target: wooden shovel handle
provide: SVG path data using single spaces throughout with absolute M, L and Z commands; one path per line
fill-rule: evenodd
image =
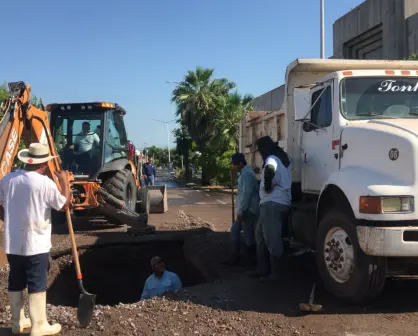
M 76 271 L 77 280 L 82 280 L 82 276 L 77 249 L 73 227 L 70 211 L 68 208 L 66 211 L 66 215 L 69 232 L 71 241 L 73 257 Z

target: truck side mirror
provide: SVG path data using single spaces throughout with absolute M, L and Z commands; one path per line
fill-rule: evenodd
M 295 121 L 302 121 L 307 119 L 311 119 L 309 117 L 311 107 L 310 100 L 310 92 L 311 88 L 309 87 L 297 87 L 299 88 L 294 88 L 293 93 L 293 98 L 295 115 L 294 117 Z
M 307 121 L 303 123 L 302 128 L 304 132 L 310 132 L 316 129 L 316 128 L 311 122 Z

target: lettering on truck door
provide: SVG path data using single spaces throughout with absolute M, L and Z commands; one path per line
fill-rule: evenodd
M 302 187 L 304 192 L 319 193 L 330 174 L 334 171 L 335 161 L 332 148 L 333 144 L 333 89 L 332 85 L 328 85 L 312 89 L 311 94 L 311 106 L 310 121 L 306 121 L 303 125 L 302 138 L 303 138 L 302 167 Z

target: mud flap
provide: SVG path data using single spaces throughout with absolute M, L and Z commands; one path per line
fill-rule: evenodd
M 148 186 L 148 190 L 150 191 L 150 199 L 149 197 L 150 205 L 150 213 L 164 213 L 168 211 L 167 194 L 167 186 L 165 185 L 159 185 L 157 186 Z

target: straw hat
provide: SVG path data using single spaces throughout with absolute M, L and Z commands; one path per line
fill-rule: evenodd
M 51 156 L 49 153 L 49 147 L 43 144 L 39 143 L 34 143 L 30 144 L 29 149 L 24 149 L 18 152 L 18 159 L 24 163 L 27 164 L 39 164 L 44 163 L 56 157 L 57 156 Z

